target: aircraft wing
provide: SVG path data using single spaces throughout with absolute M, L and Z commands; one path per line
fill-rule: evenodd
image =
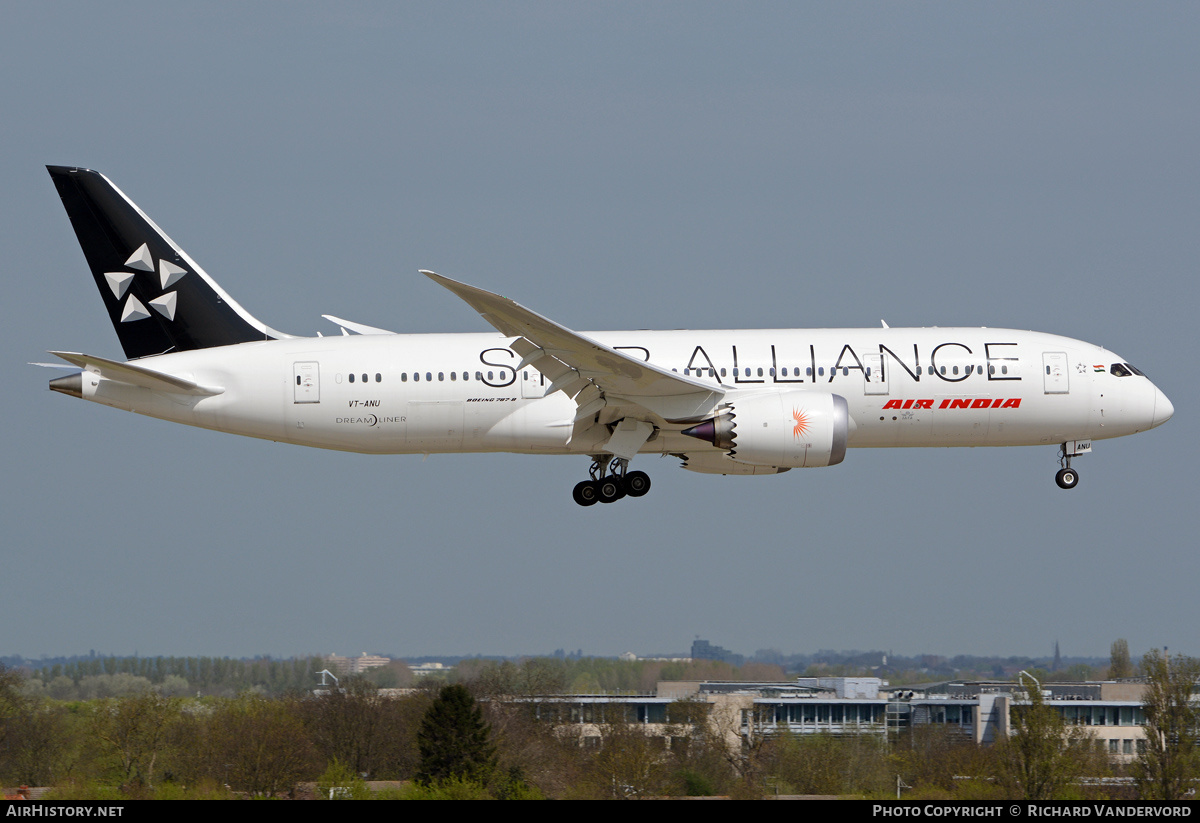
M 203 396 L 219 395 L 224 392 L 224 388 L 203 386 L 192 381 L 159 372 L 130 363 L 123 363 L 91 355 L 76 353 L 52 351 L 50 353 L 77 367 L 100 375 L 105 378 L 154 391 L 176 394 Z
M 518 370 L 530 364 L 551 381 L 547 393 L 560 390 L 577 401 L 577 421 L 591 417 L 607 406 L 631 408 L 633 418 L 680 422 L 694 420 L 707 414 L 724 395 L 723 389 L 637 359 L 576 332 L 497 294 L 458 282 L 429 271 L 421 272 L 464 300 L 503 335 L 518 338 L 510 347 L 522 357 Z
M 323 314 L 322 318 L 326 319 L 342 328 L 361 335 L 393 335 L 397 333 L 388 330 L 350 321 L 328 314 Z

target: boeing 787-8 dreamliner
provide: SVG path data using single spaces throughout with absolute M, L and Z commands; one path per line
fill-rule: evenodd
M 651 479 L 628 466 L 640 454 L 674 454 L 689 471 L 727 475 L 767 474 L 840 464 L 851 447 L 1058 446 L 1057 485 L 1068 490 L 1079 482 L 1071 459 L 1091 450 L 1092 441 L 1137 433 L 1163 424 L 1174 413 L 1170 401 L 1141 371 L 1102 347 L 1050 334 L 991 328 L 901 328 L 576 332 L 497 294 L 426 271 L 425 275 L 462 299 L 496 330 L 490 333 L 402 334 L 330 317 L 343 331 L 332 337 L 298 337 L 276 331 L 249 314 L 106 177 L 86 168 L 49 168 L 125 353 L 127 362 L 78 353 L 53 352 L 82 371 L 50 381 L 52 390 L 126 410 L 203 428 L 300 445 L 367 453 L 503 452 L 582 455 L 591 459 L 590 477 L 574 486 L 573 499 L 583 506 L 647 494 Z

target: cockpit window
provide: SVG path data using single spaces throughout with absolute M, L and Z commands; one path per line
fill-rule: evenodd
M 1146 376 L 1139 369 L 1130 364 L 1126 363 L 1122 365 L 1134 374 L 1140 376 Z
M 1121 377 L 1129 376 L 1133 373 L 1121 363 L 1115 363 L 1110 366 L 1109 372 L 1114 376 Z

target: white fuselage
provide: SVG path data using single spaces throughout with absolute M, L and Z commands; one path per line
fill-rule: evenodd
M 1147 378 L 1136 373 L 1118 377 L 1110 368 L 1124 360 L 1100 347 L 1077 340 L 1034 332 L 983 328 L 857 329 L 588 332 L 587 336 L 627 354 L 727 390 L 726 398 L 782 391 L 817 391 L 844 396 L 852 419 L 849 447 L 1001 446 L 1051 444 L 1116 437 L 1150 429 L 1171 417 L 1171 404 Z M 301 445 L 366 453 L 498 452 L 592 454 L 602 447 L 609 433 L 600 425 L 584 433 L 575 425 L 576 403 L 562 392 L 546 393 L 546 381 L 530 366 L 515 370 L 521 358 L 508 347 L 511 340 L 493 332 L 476 334 L 367 335 L 269 340 L 141 358 L 137 366 L 223 389 L 213 396 L 188 396 L 159 392 L 83 372 L 82 397 L 115 407 L 199 427 Z M 642 453 L 714 453 L 717 448 L 680 434 L 692 421 L 661 421 L 657 435 L 640 447 Z

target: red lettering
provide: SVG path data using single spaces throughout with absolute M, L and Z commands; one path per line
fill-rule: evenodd
M 991 404 L 991 400 L 987 399 L 977 399 L 972 403 L 971 408 L 976 409 L 981 409 L 990 408 Z
M 950 403 L 950 399 L 944 399 L 938 406 L 939 409 L 944 409 L 948 407 Z
M 883 409 L 897 409 L 901 408 L 901 401 L 894 399 L 886 402 Z
M 915 408 L 920 409 L 932 409 L 933 399 L 918 399 L 915 404 Z
M 950 409 L 969 409 L 971 406 L 971 400 L 968 398 L 956 398 L 951 401 Z
M 1002 408 L 1019 408 L 1021 400 L 1020 398 L 1012 398 L 1004 401 Z
M 912 407 L 913 401 L 914 400 L 910 399 L 905 401 L 903 407 L 904 409 L 908 409 Z

